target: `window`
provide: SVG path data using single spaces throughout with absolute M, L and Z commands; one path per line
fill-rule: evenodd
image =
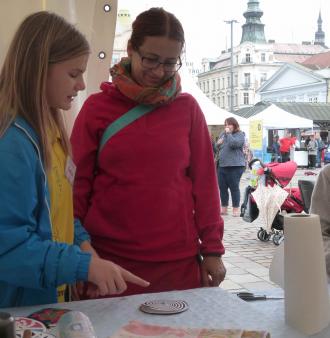
M 224 86 L 224 81 L 225 81 L 223 77 L 222 79 L 222 89 L 224 89 L 225 85 Z
M 246 63 L 250 63 L 251 61 L 251 57 L 250 53 L 246 53 L 245 56 L 245 61 Z
M 238 74 L 235 74 L 234 77 L 234 86 L 236 86 L 237 88 L 238 84 Z
M 218 95 L 217 100 L 217 105 L 220 106 L 220 97 Z
M 267 73 L 261 73 L 260 82 L 261 84 L 267 80 Z
M 230 95 L 227 95 L 227 106 L 230 107 Z
M 216 88 L 216 81 L 217 80 L 213 79 L 213 85 L 212 90 L 214 91 Z
M 218 90 L 220 90 L 220 78 L 217 79 L 218 85 Z
M 243 94 L 244 96 L 244 105 L 249 105 L 249 93 L 245 93 Z
M 206 87 L 205 86 L 205 82 L 203 82 L 203 91 L 205 94 Z
M 317 103 L 318 101 L 318 97 L 314 97 L 313 100 L 314 103 Z
M 235 94 L 234 99 L 234 106 L 238 106 L 238 94 Z
M 265 62 L 266 61 L 266 57 L 265 53 L 261 53 L 261 62 Z
M 225 108 L 225 96 L 222 96 L 222 108 Z
M 244 73 L 244 85 L 247 87 L 251 86 L 250 85 L 250 73 Z
M 239 62 L 239 57 L 240 56 L 236 55 L 236 64 L 240 63 Z
M 207 81 L 206 86 L 207 84 L 206 91 L 209 92 L 209 81 Z

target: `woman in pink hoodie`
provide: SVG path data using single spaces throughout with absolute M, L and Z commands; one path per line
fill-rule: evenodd
M 117 263 L 151 282 L 147 289 L 132 286 L 126 294 L 194 288 L 202 286 L 218 286 L 225 277 L 225 269 L 221 259 L 225 249 L 222 244 L 223 224 L 220 214 L 219 194 L 209 133 L 202 111 L 194 98 L 186 93 L 181 93 L 180 78 L 178 71 L 182 64 L 180 56 L 184 45 L 184 34 L 182 26 L 175 16 L 161 8 L 152 8 L 138 16 L 134 22 L 132 34 L 127 47 L 128 57 L 123 59 L 111 69 L 113 83 L 102 83 L 100 92 L 89 97 L 85 103 L 76 120 L 71 139 L 73 148 L 74 161 L 77 167 L 74 189 L 75 216 L 82 222 L 91 235 L 92 244 L 100 256 Z M 112 123 L 132 109 L 136 112 L 146 108 L 150 111 L 119 130 Z M 101 138 L 109 126 L 112 138 L 105 142 Z

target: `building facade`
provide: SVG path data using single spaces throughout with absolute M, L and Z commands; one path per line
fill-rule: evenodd
M 242 34 L 241 43 L 237 46 L 233 48 L 233 65 L 231 68 L 231 50 L 223 51 L 220 57 L 214 60 L 206 59 L 202 60 L 202 72 L 198 74 L 198 84 L 202 91 L 216 104 L 223 109 L 230 110 L 230 104 L 231 94 L 233 97 L 233 107 L 235 111 L 245 107 L 249 107 L 261 100 L 257 89 L 266 81 L 285 63 L 302 62 L 314 55 L 323 52 L 327 50 L 324 44 L 324 35 L 317 35 L 320 37 L 317 44 L 313 44 L 306 42 L 299 44 L 295 44 L 277 43 L 272 40 L 266 41 L 264 30 L 264 26 L 261 22 L 261 18 L 263 14 L 259 7 L 259 1 L 253 0 L 249 0 L 247 9 L 243 14 L 246 19 L 246 23 L 242 27 Z M 233 85 L 231 82 L 231 72 L 233 72 Z M 322 29 L 318 20 L 319 30 L 323 30 Z
M 256 91 L 259 93 L 261 101 L 274 102 L 299 102 L 322 103 L 328 103 L 328 93 L 330 70 L 328 69 L 314 70 L 299 64 L 288 64 L 290 63 L 284 65 L 268 80 Z

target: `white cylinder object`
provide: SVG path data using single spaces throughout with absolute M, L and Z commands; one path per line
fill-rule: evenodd
M 325 262 L 319 215 L 289 214 L 284 217 L 284 279 L 285 301 L 285 315 L 287 323 L 301 332 L 308 335 L 314 334 L 327 327 L 330 320 L 330 307 Z
M 77 311 L 70 311 L 61 316 L 61 317 L 57 324 L 57 338 L 96 338 L 94 330 L 89 318 L 81 312 Z

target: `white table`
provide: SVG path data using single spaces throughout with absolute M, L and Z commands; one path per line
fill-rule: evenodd
M 284 300 L 272 300 L 248 302 L 242 301 L 238 297 L 219 288 L 201 288 L 199 289 L 149 294 L 143 294 L 134 296 L 76 302 L 50 305 L 50 307 L 66 308 L 83 312 L 90 318 L 98 338 L 104 338 L 108 337 L 132 319 L 151 324 L 194 327 L 218 328 L 222 329 L 235 328 L 268 330 L 273 338 L 299 338 L 306 337 L 284 323 Z M 189 310 L 180 314 L 172 315 L 151 315 L 143 313 L 138 309 L 140 304 L 153 299 L 185 300 L 189 305 Z M 26 316 L 35 311 L 49 306 L 42 306 L 2 309 L 9 312 L 15 316 Z M 318 334 L 312 337 L 316 338 L 330 338 L 330 326 Z M 270 290 L 268 294 L 281 294 L 283 290 Z
M 291 150 L 290 155 L 290 159 L 296 162 L 298 167 L 308 167 L 308 151 L 306 150 Z

